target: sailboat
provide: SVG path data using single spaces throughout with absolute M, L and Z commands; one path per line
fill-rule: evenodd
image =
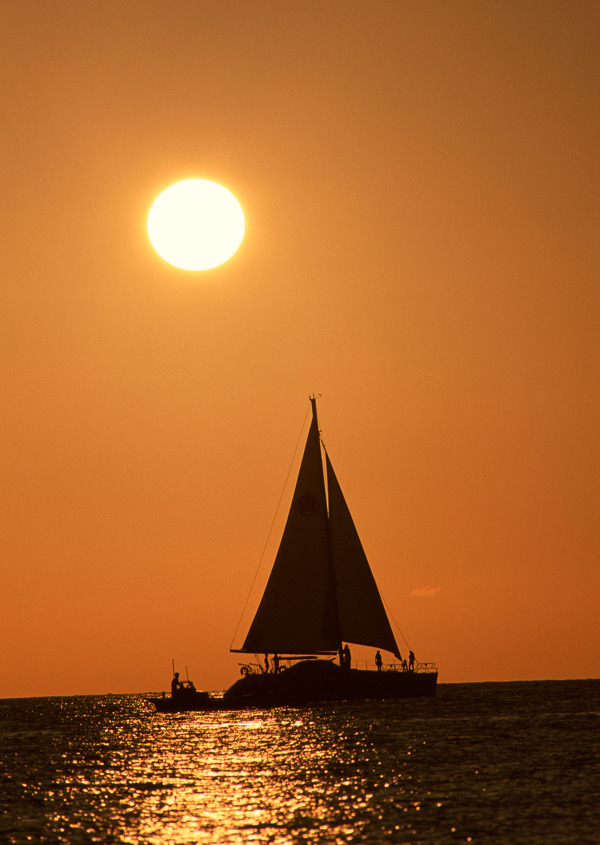
M 257 662 L 241 664 L 241 677 L 218 699 L 199 692 L 197 702 L 178 708 L 173 699 L 154 699 L 158 709 L 230 709 L 244 707 L 300 706 L 308 703 L 360 699 L 382 699 L 435 695 L 438 673 L 434 663 L 417 663 L 411 650 L 409 662 L 402 658 L 375 580 L 319 430 L 316 397 L 311 397 L 312 418 L 285 527 L 261 601 L 241 647 L 231 652 L 256 655 Z M 352 667 L 350 643 L 378 649 L 372 668 Z M 385 665 L 379 650 L 390 653 L 394 659 Z

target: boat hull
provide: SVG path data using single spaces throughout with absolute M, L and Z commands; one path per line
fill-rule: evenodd
M 169 697 L 163 693 L 163 697 L 151 697 L 149 700 L 155 705 L 157 712 L 164 713 L 173 713 L 193 711 L 201 711 L 217 709 L 212 703 L 216 700 L 211 698 L 207 692 L 200 692 L 196 691 L 190 692 L 185 691 L 177 695 Z
M 212 698 L 206 693 L 196 693 L 197 698 L 190 698 L 186 701 L 175 698 L 152 699 L 158 711 L 163 713 L 197 710 L 230 710 L 248 708 L 268 708 L 282 706 L 301 706 L 326 702 L 368 699 L 379 700 L 435 696 L 437 682 L 437 672 L 381 671 L 342 669 L 334 662 L 323 660 L 309 660 L 300 662 L 284 671 L 277 673 L 248 674 L 237 681 L 224 693 L 223 698 Z

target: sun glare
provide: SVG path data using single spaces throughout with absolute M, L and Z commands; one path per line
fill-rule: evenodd
M 153 247 L 164 260 L 178 268 L 191 271 L 207 270 L 223 264 L 236 252 L 243 238 L 245 225 L 243 210 L 234 195 L 224 187 L 214 182 L 202 179 L 188 179 L 171 185 L 156 198 L 149 212 L 147 224 L 148 234 Z

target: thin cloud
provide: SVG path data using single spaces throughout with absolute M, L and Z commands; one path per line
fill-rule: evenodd
M 437 594 L 441 591 L 441 587 L 435 587 L 425 586 L 413 589 L 410 595 L 420 597 L 429 597 L 433 596 Z

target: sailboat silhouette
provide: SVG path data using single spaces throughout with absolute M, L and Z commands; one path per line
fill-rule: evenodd
M 438 669 L 432 664 L 407 664 L 403 661 L 377 586 L 353 520 L 320 435 L 315 397 L 311 397 L 312 419 L 285 527 L 263 595 L 241 648 L 231 650 L 237 653 L 264 655 L 264 663 L 242 664 L 242 677 L 225 692 L 222 699 L 210 699 L 208 705 L 223 708 L 254 706 L 300 705 L 309 702 L 371 698 L 380 699 L 435 695 Z M 396 661 L 383 667 L 379 657 L 374 670 L 351 668 L 348 643 L 363 645 L 390 652 Z M 206 694 L 198 693 L 197 707 L 181 705 L 180 709 L 207 709 Z

